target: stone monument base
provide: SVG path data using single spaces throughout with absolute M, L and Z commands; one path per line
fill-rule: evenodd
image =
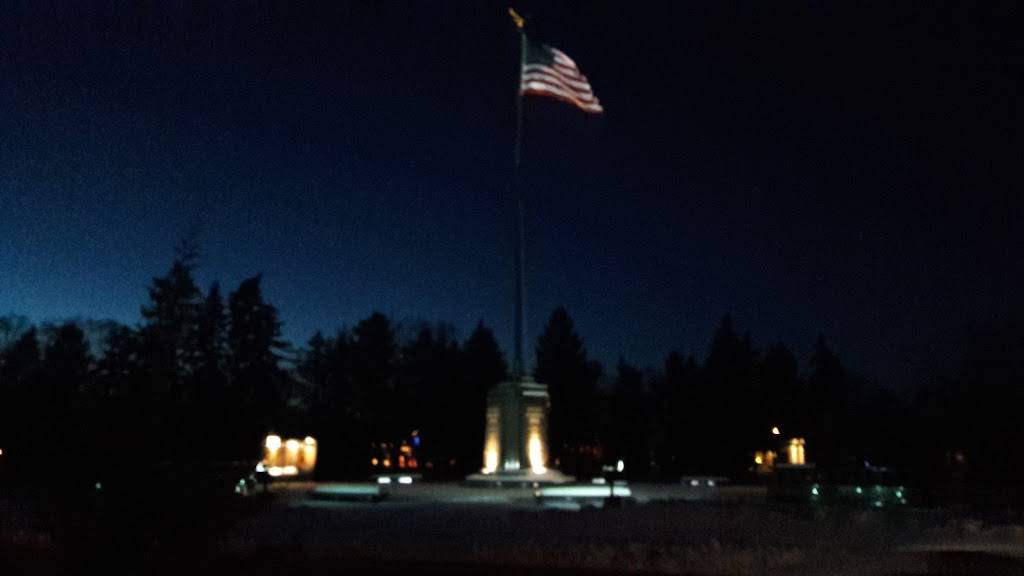
M 463 483 L 468 486 L 506 488 L 528 488 L 537 485 L 545 485 L 569 483 L 575 481 L 574 477 L 564 474 L 557 470 L 550 469 L 538 474 L 530 470 L 514 471 L 502 471 L 491 473 L 477 473 L 467 476 Z

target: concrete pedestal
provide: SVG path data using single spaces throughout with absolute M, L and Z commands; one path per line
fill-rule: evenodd
M 558 483 L 572 481 L 570 477 L 548 468 L 547 426 L 550 400 L 546 385 L 526 379 L 503 382 L 493 388 L 488 395 L 486 418 L 484 454 L 484 467 L 482 471 L 467 478 L 467 482 L 478 483 L 520 485 L 538 483 Z

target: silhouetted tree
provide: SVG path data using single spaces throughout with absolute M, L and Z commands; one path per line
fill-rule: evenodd
M 200 382 L 204 385 L 210 387 L 223 385 L 222 381 L 224 377 L 227 349 L 227 329 L 228 325 L 224 302 L 220 292 L 219 283 L 214 282 L 207 293 L 198 319 L 195 331 L 195 348 L 197 355 L 196 366 Z
M 307 343 L 306 349 L 301 353 L 301 359 L 297 368 L 300 375 L 314 389 L 314 397 L 317 404 L 323 403 L 328 388 L 331 375 L 331 348 L 334 344 L 324 336 L 321 331 L 317 330 Z
M 492 331 L 480 321 L 463 345 L 461 361 L 462 376 L 461 399 L 459 403 L 459 416 L 456 424 L 458 431 L 455 437 L 457 442 L 456 452 L 461 461 L 466 464 L 465 469 L 467 473 L 482 466 L 483 437 L 485 424 L 485 414 L 487 393 L 497 384 L 509 378 L 507 363 Z
M 228 341 L 230 372 L 232 379 L 232 393 L 236 402 L 241 400 L 245 419 L 236 426 L 246 434 L 240 438 L 239 450 L 245 450 L 250 445 L 254 451 L 260 439 L 273 427 L 275 418 L 279 417 L 282 404 L 278 388 L 278 350 L 284 345 L 280 340 L 280 324 L 276 308 L 264 301 L 261 288 L 261 274 L 243 280 L 229 298 L 229 310 L 230 326 L 228 332 Z
M 558 307 L 552 314 L 540 336 L 536 347 L 537 363 L 534 375 L 537 380 L 548 385 L 551 402 L 550 422 L 548 430 L 552 456 L 560 461 L 563 469 L 574 473 L 579 463 L 580 448 L 593 445 L 595 440 L 594 418 L 595 388 L 598 375 L 589 361 L 582 340 L 575 331 L 574 323 L 564 307 Z
M 142 315 L 146 322 L 141 332 L 145 349 L 144 361 L 153 381 L 165 389 L 160 392 L 180 392 L 178 385 L 183 377 L 190 373 L 196 362 L 195 337 L 197 323 L 202 307 L 202 297 L 193 277 L 198 256 L 193 246 L 182 242 L 176 249 L 176 256 L 167 275 L 153 279 L 153 284 L 149 289 L 150 303 L 142 308 Z
M 136 395 L 141 391 L 137 389 L 142 371 L 141 343 L 138 332 L 123 324 L 109 332 L 103 346 L 103 351 L 96 368 L 96 383 L 94 387 L 94 394 L 101 398 L 112 398 Z
M 375 441 L 389 441 L 401 436 L 403 427 L 395 418 L 393 408 L 395 397 L 395 378 L 397 348 L 394 329 L 389 319 L 378 311 L 359 322 L 352 335 L 350 362 L 350 374 L 353 400 L 360 411 L 363 421 L 369 424 L 369 430 Z
M 755 448 L 761 432 L 762 393 L 756 386 L 755 373 L 756 354 L 748 336 L 741 338 L 737 335 L 730 315 L 724 315 L 714 335 L 703 372 L 703 384 L 699 403 L 702 407 L 701 428 L 711 440 L 697 450 L 698 462 L 715 471 L 737 475 L 748 467 L 747 454 Z
M 488 391 L 495 385 L 508 379 L 508 365 L 492 331 L 480 321 L 463 345 L 464 357 L 464 368 L 466 376 L 477 391 L 476 396 L 482 402 L 485 398 Z
M 698 399 L 698 388 L 700 381 L 700 369 L 692 355 L 685 357 L 677 352 L 673 352 L 666 359 L 664 373 L 655 386 L 656 397 L 652 399 L 656 411 L 657 441 L 656 448 L 659 462 L 663 469 L 663 473 L 673 477 L 684 471 L 692 458 L 690 439 L 700 437 L 700 431 L 697 427 L 697 423 L 700 418 Z
M 187 394 L 183 410 L 192 422 L 186 429 L 189 443 L 193 445 L 193 454 L 199 457 L 230 457 L 232 453 L 227 448 L 208 441 L 210 437 L 227 438 L 232 437 L 233 412 L 227 386 L 227 319 L 224 302 L 220 292 L 219 283 L 214 282 L 208 290 L 198 314 L 192 336 L 192 348 L 194 352 L 193 369 L 187 383 Z
M 808 420 L 808 400 L 800 382 L 798 361 L 791 351 L 780 342 L 768 347 L 759 367 L 759 381 L 764 393 L 764 409 L 758 423 L 758 430 L 762 432 L 762 436 L 767 435 L 771 427 L 777 426 L 789 436 L 802 436 L 807 434 Z
M 325 351 L 328 369 L 321 397 L 314 409 L 314 420 L 319 441 L 317 475 L 326 478 L 364 478 L 369 459 L 371 438 L 364 398 L 353 386 L 353 344 L 351 334 L 345 330 L 339 330 L 334 338 L 325 341 Z
M 961 359 L 949 387 L 949 411 L 937 425 L 952 432 L 953 449 L 962 451 L 969 471 L 968 481 L 973 484 L 983 483 L 991 485 L 1018 483 L 1024 475 L 1024 470 L 1019 463 L 1020 455 L 1024 450 L 1024 431 L 1020 425 L 1019 410 L 1024 401 L 1024 331 L 1013 321 L 998 326 L 970 329 L 963 336 L 957 354 Z
M 839 359 L 827 344 L 823 336 L 818 335 L 811 358 L 811 372 L 808 378 L 808 391 L 811 402 L 811 422 L 808 443 L 808 452 L 811 457 L 826 467 L 836 467 L 842 464 L 848 452 L 848 447 L 843 445 L 842 428 L 847 422 L 848 392 L 847 388 L 848 382 L 846 370 Z
M 43 400 L 40 396 L 40 385 L 41 353 L 35 327 L 29 327 L 15 341 L 0 352 L 0 396 L 3 400 L 0 404 L 0 430 L 3 435 L 4 449 L 7 460 L 23 460 L 23 454 L 33 446 L 32 437 L 34 432 L 38 427 L 36 420 L 40 415 Z
M 202 302 L 201 295 L 193 277 L 198 253 L 190 243 L 183 241 L 176 248 L 176 256 L 167 275 L 153 279 L 149 292 L 150 302 L 141 309 L 145 322 L 141 330 L 142 360 L 148 386 L 148 411 L 153 452 L 163 458 L 176 458 L 185 452 L 179 440 L 186 425 L 186 415 L 183 411 L 186 400 L 187 379 L 191 377 L 197 357 L 194 338 Z
M 92 457 L 113 476 L 125 477 L 151 460 L 165 457 L 152 451 L 149 407 L 148 383 L 143 373 L 142 360 L 142 346 L 139 333 L 127 326 L 120 325 L 109 331 L 102 349 L 102 354 L 97 362 L 90 385 L 90 419 L 95 431 L 90 439 Z
M 648 473 L 651 456 L 649 437 L 651 430 L 651 421 L 650 416 L 653 411 L 646 392 L 644 377 L 639 369 L 620 358 L 617 369 L 617 374 L 612 395 L 611 413 L 612 419 L 610 429 L 611 433 L 605 442 L 610 462 L 621 458 L 625 462 L 631 477 L 643 477 Z
M 28 318 L 22 315 L 10 314 L 0 316 L 0 351 L 4 350 L 15 343 L 20 337 L 32 327 Z
M 46 347 L 42 365 L 43 383 L 40 400 L 42 409 L 37 414 L 36 448 L 41 451 L 35 464 L 48 472 L 43 476 L 52 480 L 60 476 L 77 478 L 91 468 L 93 463 L 88 461 L 88 439 L 96 434 L 84 412 L 85 405 L 83 399 L 92 360 L 83 332 L 76 324 L 69 322 L 60 326 L 52 343 Z M 66 489 L 71 491 L 76 487 L 70 482 Z
M 421 450 L 433 463 L 435 473 L 444 474 L 452 472 L 452 467 L 463 470 L 457 450 L 461 428 L 460 420 L 466 417 L 462 406 L 465 396 L 459 371 L 460 351 L 449 327 L 422 325 L 413 340 L 402 347 L 401 360 L 396 380 L 396 394 L 393 408 L 399 422 L 393 440 L 397 441 L 408 437 L 412 430 L 418 429 L 423 442 Z

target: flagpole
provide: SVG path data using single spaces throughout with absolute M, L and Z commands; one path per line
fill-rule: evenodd
M 523 100 L 521 86 L 517 85 L 516 96 L 516 126 L 512 186 L 517 201 L 515 268 L 516 266 L 515 313 L 515 343 L 512 369 L 514 379 L 521 381 L 527 377 L 524 350 L 526 340 L 525 313 L 525 283 L 524 272 L 525 250 L 525 231 L 524 226 L 525 212 L 523 195 L 520 177 L 523 119 Z M 509 13 L 520 35 L 520 75 L 525 64 L 527 41 L 524 29 L 524 19 L 509 7 Z

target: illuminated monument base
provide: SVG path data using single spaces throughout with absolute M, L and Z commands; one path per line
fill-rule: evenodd
M 484 456 L 484 467 L 481 472 L 467 477 L 467 483 L 502 484 L 519 485 L 537 483 L 560 483 L 570 481 L 574 479 L 548 467 L 547 424 L 550 400 L 546 385 L 523 379 L 524 380 L 502 382 L 493 388 L 488 395 L 486 413 Z

